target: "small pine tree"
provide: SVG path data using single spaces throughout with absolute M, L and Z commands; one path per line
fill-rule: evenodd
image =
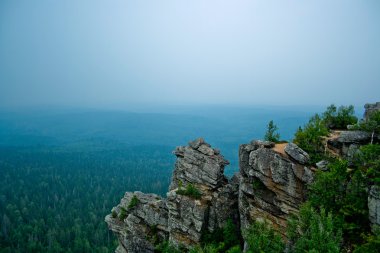
M 301 207 L 299 215 L 300 216 L 289 219 L 288 224 L 288 237 L 290 241 L 290 252 L 298 253 L 309 252 L 319 252 L 340 253 L 340 245 L 342 241 L 342 231 L 334 225 L 334 221 L 332 213 L 327 213 L 324 208 L 321 208 L 320 212 L 314 210 L 308 202 Z
M 351 105 L 347 106 L 341 106 L 338 108 L 333 104 L 329 106 L 323 114 L 323 121 L 326 127 L 330 129 L 346 129 L 347 125 L 351 125 L 356 124 L 357 120 L 357 118 L 355 115 L 354 106 Z
M 318 162 L 324 158 L 324 153 L 325 147 L 323 141 L 323 137 L 328 135 L 329 132 L 320 116 L 317 114 L 310 118 L 309 122 L 303 128 L 299 127 L 298 131 L 296 132 L 295 137 L 293 141 L 296 144 L 310 155 L 311 159 L 311 163 Z
M 131 209 L 138 205 L 139 201 L 140 202 L 136 195 L 133 195 L 133 196 L 128 205 L 128 209 Z
M 374 112 L 370 115 L 368 120 L 363 122 L 359 124 L 357 128 L 361 130 L 366 131 L 371 133 L 371 144 L 373 144 L 375 134 L 378 133 L 380 133 L 380 111 L 375 111 L 377 112 Z
M 272 119 L 268 124 L 267 126 L 267 130 L 265 134 L 264 139 L 267 141 L 275 142 L 279 142 L 280 136 L 281 135 L 277 132 L 278 128 L 274 123 Z
M 251 226 L 245 233 L 246 235 L 246 239 L 248 246 L 248 253 L 259 253 L 263 252 L 268 253 L 282 253 L 285 249 L 285 245 L 280 235 L 266 222 L 262 222 L 256 221 Z

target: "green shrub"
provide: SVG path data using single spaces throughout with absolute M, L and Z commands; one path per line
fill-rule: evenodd
M 323 114 L 323 121 L 326 127 L 330 128 L 331 129 L 347 129 L 347 125 L 351 125 L 356 124 L 358 120 L 356 116 L 354 116 L 354 108 L 352 105 L 346 106 L 341 106 L 338 108 L 333 104 L 329 106 Z
M 117 216 L 117 214 L 115 210 L 113 210 L 111 216 L 112 214 L 112 218 L 116 218 Z
M 191 253 L 240 253 L 242 252 L 240 248 L 241 247 L 237 245 L 233 247 L 226 250 L 224 250 L 225 246 L 226 245 L 222 242 L 218 244 L 208 244 L 202 247 L 201 246 L 197 246 L 193 248 L 188 252 Z
M 290 241 L 290 252 L 299 253 L 309 252 L 330 253 L 340 253 L 340 245 L 342 241 L 342 232 L 334 226 L 334 220 L 331 212 L 327 213 L 322 207 L 319 213 L 309 205 L 311 204 L 307 203 L 301 207 L 299 215 L 300 216 L 289 219 L 288 224 L 288 237 Z
M 241 253 L 242 252 L 240 246 L 237 245 L 233 247 L 226 251 L 226 253 Z
M 232 219 L 228 219 L 222 228 L 217 229 L 211 233 L 207 231 L 203 232 L 201 238 L 201 247 L 197 247 L 193 249 L 198 251 L 193 252 L 208 252 L 211 250 L 218 250 L 215 252 L 227 252 L 233 248 L 238 248 L 240 251 L 240 242 L 239 231 L 235 224 L 233 223 Z M 204 251 L 199 251 L 202 249 Z
M 189 253 L 220 253 L 225 251 L 223 251 L 224 245 L 224 243 L 223 243 L 216 244 L 208 244 L 202 247 L 203 246 L 196 246 L 189 251 Z
M 223 236 L 225 245 L 225 249 L 228 249 L 233 247 L 237 245 L 239 245 L 240 241 L 238 235 L 237 236 L 238 230 L 235 225 L 230 218 L 229 218 L 223 228 Z
M 325 147 L 323 141 L 323 137 L 328 135 L 328 130 L 322 120 L 320 116 L 316 113 L 302 129 L 300 126 L 295 135 L 293 142 L 296 144 L 302 149 L 308 153 L 310 157 L 310 163 L 314 164 L 315 163 L 325 158 Z
M 361 171 L 365 176 L 367 180 L 367 184 L 370 185 L 375 184 L 380 186 L 380 144 L 371 144 L 360 147 L 359 151 L 355 158 L 355 162 Z
M 252 184 L 253 189 L 256 190 L 262 190 L 266 188 L 265 186 L 260 179 L 256 178 L 255 178 Z
M 139 200 L 136 195 L 133 195 L 133 196 L 128 205 L 128 209 L 131 209 L 137 206 L 140 201 Z
M 127 212 L 125 208 L 121 207 L 120 209 L 119 218 L 122 222 L 127 216 Z
M 201 193 L 196 187 L 189 183 L 188 185 L 187 183 L 186 189 L 182 189 L 180 186 L 176 193 L 180 195 L 183 195 L 191 197 L 195 199 L 201 199 L 202 194 Z
M 327 212 L 331 212 L 335 219 L 335 225 L 343 229 L 344 238 L 346 242 L 353 244 L 361 243 L 362 240 L 360 235 L 364 232 L 368 230 L 368 208 L 366 187 L 367 185 L 366 180 L 362 173 L 357 169 L 349 169 L 345 160 L 337 160 L 329 165 L 330 171 L 326 172 L 317 172 L 314 183 L 309 187 L 309 200 L 312 207 L 316 209 L 322 206 Z
M 163 242 L 159 244 L 156 246 L 154 251 L 157 253 L 179 253 L 183 252 L 182 250 L 177 247 L 173 245 L 167 241 L 163 241 Z
M 276 143 L 279 142 L 280 138 L 280 134 L 277 132 L 278 128 L 274 123 L 272 119 L 268 124 L 267 126 L 267 130 L 264 137 L 264 140 L 274 142 Z
M 361 122 L 360 123 L 356 125 L 356 129 L 366 131 L 371 133 L 371 142 L 369 143 L 373 144 L 374 138 L 374 134 L 379 133 L 380 133 L 380 111 L 376 111 L 372 113 L 369 116 L 368 120 Z
M 380 228 L 376 228 L 378 229 L 375 229 L 374 234 L 371 234 L 363 236 L 365 240 L 365 242 L 361 245 L 357 246 L 354 251 L 354 253 L 361 253 L 376 252 L 380 252 Z
M 248 245 L 248 253 L 263 253 L 261 252 L 270 253 L 280 253 L 284 252 L 285 246 L 280 235 L 275 231 L 271 227 L 268 223 L 255 221 L 245 233 L 246 241 Z

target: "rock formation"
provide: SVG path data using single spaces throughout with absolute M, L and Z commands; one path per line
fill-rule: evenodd
M 169 213 L 168 228 L 170 234 L 169 241 L 175 245 L 182 245 L 189 247 L 199 242 L 203 233 L 207 230 L 212 231 L 222 226 L 227 219 L 235 217 L 233 207 L 237 204 L 234 189 L 228 182 L 227 178 L 224 175 L 224 168 L 228 163 L 218 150 L 214 149 L 201 138 L 199 138 L 185 147 L 177 147 L 174 153 L 177 157 L 170 187 L 170 191 L 167 195 L 167 205 Z M 178 188 L 181 187 L 185 188 L 190 184 L 202 193 L 201 199 L 196 199 L 191 196 L 177 194 Z
M 239 155 L 240 167 L 239 202 L 239 210 L 242 230 L 248 228 L 251 223 L 256 220 L 267 220 L 285 237 L 286 221 L 289 215 L 297 213 L 300 205 L 305 200 L 305 193 L 307 185 L 313 180 L 313 173 L 311 169 L 304 165 L 308 160 L 308 155 L 302 150 L 294 144 L 290 143 L 284 148 L 285 153 L 280 153 L 273 150 L 274 143 L 258 141 L 254 141 L 249 144 L 240 145 Z
M 153 252 L 155 242 L 158 241 L 167 240 L 169 235 L 168 230 L 168 212 L 166 200 L 155 194 L 146 194 L 139 192 L 127 192 L 121 200 L 120 204 L 113 208 L 111 214 L 107 215 L 105 219 L 110 229 L 118 237 L 119 245 L 115 252 L 119 253 L 130 252 Z M 135 204 L 133 204 L 132 198 L 136 199 Z
M 380 227 L 380 187 L 375 185 L 374 185 L 370 187 L 368 198 L 369 219 L 371 226 L 372 230 L 374 231 L 375 227 L 376 226 Z
M 154 245 L 166 240 L 175 245 L 189 248 L 200 242 L 202 234 L 207 231 L 211 232 L 222 227 L 228 219 L 233 219 L 237 224 L 239 220 L 237 204 L 238 184 L 236 177 L 229 181 L 224 175 L 224 168 L 228 163 L 218 150 L 214 149 L 200 137 L 187 146 L 177 147 L 174 153 L 177 158 L 167 198 L 164 199 L 154 194 L 144 194 L 140 192 L 126 193 L 120 204 L 112 209 L 112 213 L 106 216 L 105 220 L 112 231 L 116 234 L 120 244 L 115 252 L 121 253 L 128 252 L 154 252 Z M 200 193 L 199 197 L 186 192 L 189 187 Z
M 277 144 L 265 141 L 253 141 L 248 144 L 241 145 L 239 149 L 239 160 L 240 170 L 229 181 L 224 175 L 224 168 L 228 163 L 221 154 L 219 150 L 213 148 L 201 138 L 191 141 L 188 146 L 177 147 L 173 152 L 177 159 L 166 199 L 154 194 L 146 194 L 139 192 L 127 192 L 120 202 L 105 219 L 109 227 L 116 235 L 119 241 L 116 253 L 154 252 L 155 247 L 159 242 L 168 241 L 174 245 L 183 247 L 188 249 L 200 242 L 203 234 L 221 229 L 230 218 L 236 225 L 244 239 L 244 232 L 255 220 L 265 220 L 286 239 L 287 218 L 293 214 L 297 214 L 300 206 L 304 202 L 307 188 L 313 181 L 315 168 L 309 166 L 309 155 L 295 144 Z M 327 138 L 326 148 L 336 155 L 352 160 L 361 145 L 369 144 L 372 134 L 361 131 L 337 131 Z M 368 200 L 369 218 L 372 229 L 380 225 L 380 187 L 371 185 L 368 190 Z M 380 110 L 380 103 L 366 105 L 365 121 L 374 110 Z M 322 171 L 328 170 L 328 161 L 323 160 L 315 164 L 317 168 Z M 378 135 L 374 135 L 374 141 L 378 143 L 380 139 Z
M 364 120 L 367 121 L 369 118 L 370 114 L 376 111 L 380 111 L 380 102 L 377 102 L 373 104 L 365 104 L 364 108 L 365 108 L 364 116 Z
M 275 144 L 271 142 L 254 141 L 249 144 L 241 145 L 239 154 L 240 164 L 240 172 L 229 180 L 224 175 L 224 168 L 228 163 L 217 149 L 212 148 L 201 137 L 185 146 L 177 147 L 174 152 L 177 158 L 174 169 L 172 179 L 166 199 L 154 194 L 146 194 L 139 192 L 127 192 L 120 202 L 105 219 L 109 227 L 117 236 L 119 243 L 116 253 L 135 252 L 154 252 L 154 248 L 157 243 L 167 240 L 174 245 L 190 248 L 200 242 L 203 233 L 210 232 L 223 227 L 227 220 L 231 219 L 242 231 L 247 228 L 252 221 L 265 219 L 271 223 L 275 229 L 285 236 L 286 220 L 289 215 L 298 212 L 299 205 L 304 201 L 306 187 L 313 179 L 313 171 L 305 165 L 309 159 L 308 154 L 294 144 L 290 143 L 285 146 L 283 152 L 274 151 Z M 190 188 L 193 192 L 186 192 Z
M 336 152 L 339 156 L 343 157 L 349 161 L 352 161 L 354 157 L 361 145 L 365 145 L 371 142 L 371 133 L 362 131 L 341 131 L 338 137 L 328 140 L 327 143 L 328 147 Z M 380 140 L 378 135 L 374 135 L 374 143 L 380 142 Z

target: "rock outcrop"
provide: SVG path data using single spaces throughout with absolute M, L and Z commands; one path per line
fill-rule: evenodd
M 273 150 L 274 143 L 257 141 L 254 141 L 249 144 L 241 145 L 239 150 L 240 172 L 239 195 L 239 210 L 242 230 L 246 229 L 254 220 L 267 220 L 277 230 L 284 236 L 286 231 L 286 221 L 290 214 L 296 214 L 300 205 L 305 200 L 305 192 L 308 184 L 312 182 L 313 178 L 313 171 L 302 163 L 307 163 L 308 155 L 294 144 L 288 144 L 285 149 L 289 155 L 279 153 Z
M 194 184 L 199 184 L 210 190 L 215 189 L 226 183 L 227 179 L 224 175 L 224 167 L 230 163 L 220 154 L 219 150 L 214 149 L 201 138 L 189 143 L 189 146 L 183 146 L 177 147 L 173 153 L 177 156 L 177 160 L 175 166 L 170 187 L 170 191 L 177 188 L 180 181 L 184 186 L 189 183 Z
M 228 163 L 218 150 L 214 149 L 200 138 L 185 146 L 177 147 L 173 153 L 178 156 L 166 200 L 154 194 L 144 194 L 140 192 L 131 193 L 127 192 L 119 205 L 113 208 L 111 214 L 106 216 L 105 220 L 110 228 L 117 236 L 119 243 L 116 253 L 144 252 L 154 252 L 154 246 L 159 242 L 168 240 L 171 244 L 188 248 L 199 243 L 203 233 L 212 231 L 223 226 L 228 219 L 233 219 L 238 225 L 238 182 L 236 176 L 229 181 L 224 175 L 224 168 Z M 193 192 L 186 192 L 190 187 Z M 194 190 L 199 194 L 194 196 Z
M 301 164 L 307 164 L 310 158 L 309 159 L 309 155 L 295 144 L 294 143 L 291 143 L 287 144 L 284 150 L 286 154 L 290 156 L 292 158 L 297 162 Z
M 368 198 L 369 219 L 370 220 L 371 228 L 374 232 L 374 230 L 376 226 L 380 228 L 380 187 L 375 185 L 374 185 L 370 187 Z
M 365 145 L 371 143 L 371 133 L 363 131 L 341 131 L 337 138 L 329 139 L 327 142 L 328 147 L 335 152 L 340 156 L 348 160 L 348 161 L 352 161 L 354 157 L 361 145 Z M 376 143 L 380 141 L 379 136 L 374 134 L 374 142 Z
M 106 216 L 105 220 L 110 228 L 118 238 L 119 245 L 116 251 L 118 253 L 133 252 L 153 252 L 156 241 L 167 240 L 169 236 L 168 229 L 168 212 L 166 200 L 155 194 L 146 194 L 139 192 L 127 192 L 121 200 L 120 204 L 112 209 L 112 213 Z
M 170 234 L 169 241 L 175 245 L 182 245 L 186 247 L 199 243 L 203 232 L 207 230 L 213 231 L 217 228 L 222 226 L 227 219 L 235 217 L 233 206 L 237 204 L 234 187 L 228 184 L 228 180 L 224 175 L 224 168 L 228 163 L 218 150 L 214 149 L 201 138 L 191 142 L 187 146 L 177 147 L 174 153 L 177 157 L 170 187 L 170 191 L 167 195 L 168 197 L 167 204 L 169 213 L 168 228 Z M 197 199 L 190 196 L 186 196 L 178 194 L 178 188 L 182 187 L 187 188 L 189 184 L 194 187 L 201 193 L 201 197 Z
M 240 146 L 239 156 L 240 162 L 240 171 L 229 180 L 224 175 L 224 168 L 228 163 L 217 149 L 212 148 L 201 137 L 185 146 L 177 147 L 174 152 L 177 158 L 167 198 L 163 198 L 157 195 L 138 192 L 131 193 L 127 192 L 120 202 L 105 219 L 109 227 L 117 236 L 119 243 L 116 253 L 153 252 L 156 244 L 167 240 L 174 245 L 181 246 L 188 249 L 200 242 L 203 233 L 212 232 L 224 226 L 227 220 L 231 219 L 241 231 L 245 230 L 252 221 L 265 219 L 271 223 L 275 229 L 285 236 L 286 220 L 290 214 L 294 214 L 298 212 L 299 205 L 304 201 L 306 187 L 313 179 L 313 171 L 305 165 L 309 159 L 308 154 L 294 144 L 290 143 L 286 145 L 283 152 L 274 151 L 275 144 L 271 142 L 255 141 Z
M 380 102 L 377 102 L 373 104 L 365 104 L 364 108 L 365 108 L 364 116 L 364 120 L 366 121 L 368 120 L 370 115 L 374 112 L 376 111 L 380 111 Z
M 290 215 L 298 213 L 300 205 L 305 201 L 307 187 L 313 182 L 315 168 L 309 166 L 310 162 L 309 155 L 295 144 L 277 144 L 266 141 L 253 141 L 248 144 L 241 145 L 239 149 L 239 160 L 240 170 L 229 180 L 224 175 L 224 167 L 230 163 L 221 155 L 219 150 L 213 148 L 201 138 L 191 141 L 188 146 L 177 147 L 173 152 L 177 158 L 166 199 L 154 194 L 146 194 L 139 192 L 127 192 L 120 202 L 105 219 L 109 227 L 117 236 L 119 243 L 116 253 L 154 252 L 156 244 L 167 240 L 174 245 L 189 249 L 200 242 L 204 233 L 213 232 L 223 227 L 230 218 L 238 228 L 238 233 L 244 238 L 244 231 L 256 220 L 265 220 L 286 239 L 287 220 Z M 330 151 L 334 156 L 340 156 L 351 162 L 361 146 L 371 142 L 371 133 L 360 131 L 334 131 L 326 140 L 326 151 Z M 368 190 L 368 203 L 369 219 L 372 229 L 380 225 L 380 186 L 371 186 Z M 380 108 L 380 102 L 373 104 L 367 104 L 364 120 L 368 120 L 369 115 Z M 317 168 L 322 171 L 328 170 L 328 161 L 323 160 L 315 164 Z M 374 135 L 374 143 L 380 143 L 379 135 Z

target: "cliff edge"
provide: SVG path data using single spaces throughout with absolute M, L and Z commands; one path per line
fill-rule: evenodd
M 116 253 L 147 252 L 154 252 L 155 246 L 161 242 L 168 241 L 174 245 L 189 249 L 200 243 L 202 236 L 223 227 L 228 220 L 232 221 L 238 229 L 237 233 L 242 237 L 244 231 L 253 220 L 266 220 L 285 237 L 286 221 L 289 215 L 297 213 L 300 205 L 304 200 L 307 186 L 313 179 L 313 169 L 306 165 L 309 159 L 307 154 L 293 143 L 285 144 L 279 148 L 273 142 L 254 141 L 240 146 L 239 153 L 240 170 L 229 180 L 224 174 L 224 169 L 229 163 L 217 149 L 213 148 L 201 138 L 191 141 L 188 146 L 177 147 L 173 152 L 177 158 L 167 198 L 163 198 L 154 194 L 146 194 L 139 192 L 127 192 L 120 202 L 105 219 L 109 227 L 117 236 L 119 243 Z

